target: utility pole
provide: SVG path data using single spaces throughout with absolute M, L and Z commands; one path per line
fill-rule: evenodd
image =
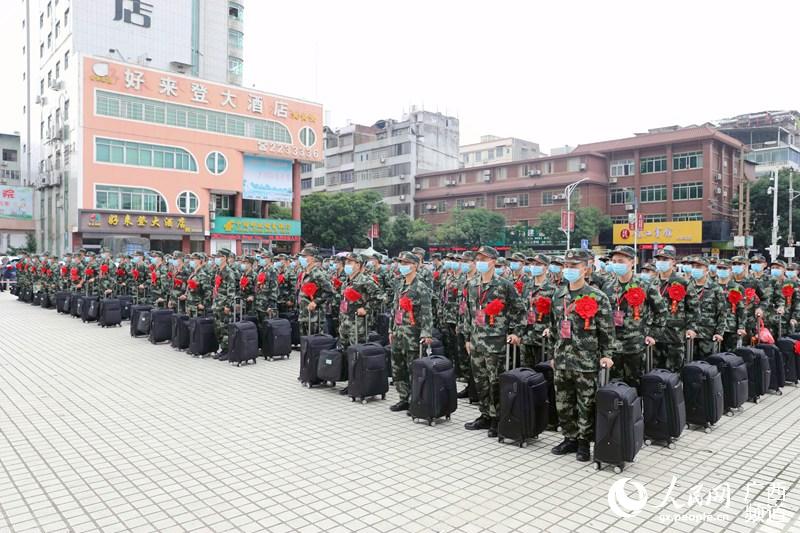
M 566 233 L 567 243 L 566 249 L 569 250 L 571 242 L 571 196 L 577 186 L 584 181 L 588 180 L 588 178 L 582 178 L 582 179 L 570 184 L 565 187 L 564 192 L 566 197 L 567 207 L 567 221 L 566 228 L 564 228 L 564 232 Z
M 779 255 L 778 242 L 778 227 L 779 223 L 778 210 L 778 192 L 779 174 L 776 169 L 773 173 L 773 184 L 771 188 L 771 191 L 773 195 L 773 212 L 772 231 L 772 235 L 770 251 L 771 261 L 776 261 Z
M 744 149 L 742 148 L 739 152 L 739 171 L 738 175 L 739 179 L 738 186 L 738 229 L 737 236 L 745 236 L 744 227 L 744 213 L 745 209 L 744 199 L 745 195 L 744 190 L 744 184 L 746 179 L 744 173 Z M 745 242 L 742 246 L 739 252 L 742 255 L 747 255 L 745 251 L 746 249 L 746 238 Z
M 794 245 L 794 237 L 792 220 L 793 202 L 795 198 L 793 186 L 793 171 L 789 169 L 789 202 L 788 225 L 788 246 L 793 247 Z

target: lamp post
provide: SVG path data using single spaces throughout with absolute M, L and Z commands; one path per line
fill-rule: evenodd
M 779 222 L 778 209 L 778 192 L 779 174 L 777 170 L 775 170 L 772 177 L 773 185 L 768 189 L 768 193 L 773 194 L 773 211 L 772 232 L 772 236 L 770 250 L 771 261 L 776 261 L 779 255 L 778 242 L 778 226 Z
M 583 178 L 570 184 L 565 187 L 564 192 L 566 198 L 567 206 L 567 222 L 565 230 L 567 241 L 566 249 L 570 250 L 571 232 L 570 216 L 571 208 L 571 196 L 572 194 L 579 184 L 589 179 L 590 178 Z

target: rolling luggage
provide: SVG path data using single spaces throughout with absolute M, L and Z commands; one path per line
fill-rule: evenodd
M 644 422 L 642 408 L 642 400 L 637 394 L 636 389 L 621 381 L 608 382 L 609 368 L 601 368 L 599 380 L 600 385 L 596 394 L 596 408 L 594 461 L 596 469 L 600 470 L 604 463 L 614 465 L 614 473 L 621 473 L 626 463 L 633 462 L 644 442 Z
M 300 328 L 298 317 L 298 314 L 295 312 L 290 312 L 286 313 L 280 313 L 279 318 L 287 319 L 290 323 L 291 329 L 291 340 L 292 346 L 299 346 L 301 341 Z
M 98 320 L 98 324 L 102 327 L 120 326 L 122 319 L 120 300 L 113 298 L 107 298 L 100 301 Z
M 357 399 L 366 404 L 368 398 L 378 396 L 385 400 L 388 389 L 388 375 L 385 362 L 386 351 L 380 342 L 369 342 L 350 346 L 347 351 L 345 366 L 345 377 L 348 381 L 348 394 L 353 402 Z M 366 327 L 366 316 L 364 319 Z M 325 379 L 321 374 L 321 379 Z
M 57 312 L 61 314 L 69 314 L 69 306 L 70 292 L 57 292 L 55 298 L 55 304 Z
M 783 357 L 785 382 L 790 384 L 797 385 L 798 381 L 797 362 L 798 356 L 795 350 L 796 341 L 789 337 L 783 337 L 776 340 L 776 345 L 781 352 Z
M 792 359 L 795 363 L 795 371 L 800 381 L 800 354 L 796 354 L 796 356 Z M 793 333 L 787 336 L 796 341 L 800 340 L 800 334 Z
M 778 395 L 782 395 L 782 389 L 785 385 L 784 365 L 783 356 L 780 350 L 774 344 L 756 344 L 756 348 L 761 349 L 768 358 L 770 367 L 770 377 L 768 389 L 773 391 Z
M 318 378 L 324 383 L 328 383 L 332 386 L 336 386 L 336 382 L 342 382 L 347 381 L 347 357 L 343 350 L 339 347 L 335 347 L 331 349 L 322 350 L 319 355 L 317 373 Z
M 189 334 L 190 336 L 189 345 L 187 352 L 195 356 L 202 357 L 206 355 L 216 353 L 219 347 L 214 325 L 214 319 L 210 317 L 196 317 L 190 319 L 188 323 Z
M 547 383 L 548 401 L 549 402 L 548 429 L 552 431 L 557 431 L 559 427 L 559 422 L 555 396 L 556 396 L 554 381 L 554 370 L 551 364 L 551 356 L 548 354 L 546 340 L 544 340 L 543 350 L 542 354 L 543 360 L 534 365 L 534 370 L 543 375 Z M 474 382 L 469 385 L 475 389 Z
M 549 421 L 549 403 L 547 381 L 543 375 L 529 368 L 516 368 L 519 357 L 519 346 L 513 349 L 515 356 L 513 361 L 508 360 L 512 347 L 507 344 L 506 357 L 506 371 L 499 376 L 500 403 L 498 417 L 498 441 L 502 443 L 506 441 L 515 443 L 522 447 L 526 447 L 529 439 L 535 439 L 546 429 Z
M 443 344 L 440 338 L 433 337 L 433 341 L 429 347 L 430 354 L 435 355 L 446 356 L 445 349 Z
M 748 375 L 748 400 L 757 403 L 759 398 L 767 393 L 770 381 L 770 377 L 771 373 L 769 365 L 769 361 L 764 351 L 754 347 L 747 346 L 734 349 L 734 353 L 743 359 Z
M 706 361 L 717 367 L 722 377 L 724 405 L 725 413 L 732 417 L 735 410 L 742 411 L 742 406 L 748 397 L 749 391 L 748 376 L 747 367 L 743 359 L 734 353 L 725 352 L 715 354 L 708 357 Z
M 49 293 L 46 292 L 42 294 L 41 299 L 40 306 L 44 309 L 49 309 L 53 307 L 54 303 L 54 297 Z
M 686 407 L 687 425 L 694 425 L 703 427 L 706 433 L 711 433 L 711 427 L 719 421 L 724 410 L 724 403 L 722 378 L 717 367 L 705 361 L 693 361 L 693 344 L 690 340 L 687 344 L 687 364 L 683 367 L 681 374 L 684 385 L 684 394 Z
M 391 380 L 393 375 L 392 364 L 392 349 L 390 345 L 384 346 L 385 358 L 386 370 L 388 378 Z
M 153 307 L 149 305 L 143 305 L 135 304 L 131 308 L 130 336 L 135 337 L 149 335 L 150 325 L 150 314 Z
M 427 421 L 429 426 L 435 425 L 437 419 L 444 418 L 450 421 L 450 416 L 457 408 L 457 391 L 455 369 L 452 361 L 443 356 L 429 354 L 423 357 L 424 344 L 420 344 L 420 357 L 411 363 L 411 392 L 409 400 L 409 412 L 413 421 L 422 420 Z
M 172 317 L 175 312 L 171 309 L 167 309 L 157 308 L 150 311 L 150 325 L 148 333 L 148 339 L 150 343 L 155 344 L 171 341 L 172 327 Z
M 652 442 L 664 442 L 670 450 L 675 448 L 674 441 L 679 438 L 686 425 L 686 412 L 683 387 L 679 374 L 665 369 L 652 369 L 652 346 L 648 346 L 646 350 L 646 372 L 640 380 L 640 386 L 643 410 L 645 443 L 649 445 Z
M 171 316 L 171 327 L 170 346 L 175 349 L 181 351 L 188 349 L 190 340 L 188 325 L 190 318 L 186 313 L 186 304 L 184 300 L 184 312 L 180 313 L 181 303 L 180 299 L 177 304 L 177 312 Z
M 392 317 L 390 313 L 386 312 L 382 312 L 376 316 L 376 320 L 375 324 L 376 332 L 381 338 L 381 343 L 385 345 L 389 345 L 389 336 L 391 329 L 391 323 Z
M 317 374 L 320 354 L 323 350 L 329 350 L 334 348 L 337 343 L 337 339 L 328 334 L 319 333 L 311 335 L 303 336 L 300 339 L 300 367 L 299 380 L 301 384 L 309 388 L 322 382 Z M 317 330 L 320 331 L 321 324 L 317 323 Z M 312 327 L 309 322 L 309 329 Z
M 117 297 L 120 301 L 121 311 L 122 320 L 129 320 L 131 316 L 131 307 L 133 304 L 133 298 L 128 295 L 121 295 Z
M 82 296 L 81 313 L 81 319 L 83 323 L 97 321 L 99 310 L 99 304 L 100 300 L 98 296 Z
M 33 295 L 30 303 L 35 306 L 40 306 L 41 302 L 42 292 L 35 292 Z
M 282 318 L 264 320 L 261 330 L 262 332 L 262 353 L 266 360 L 272 360 L 277 357 L 284 357 L 289 358 L 292 350 L 292 326 L 289 320 Z
M 229 341 L 229 346 L 227 356 L 229 364 L 237 363 L 235 364 L 240 367 L 242 363 L 247 364 L 252 360 L 255 365 L 259 352 L 259 335 L 256 317 L 246 316 L 242 315 L 242 305 L 233 305 L 233 322 L 227 325 Z M 237 316 L 236 311 L 238 306 L 239 312 L 239 320 L 235 320 Z

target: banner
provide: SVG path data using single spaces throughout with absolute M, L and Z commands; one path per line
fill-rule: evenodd
M 292 161 L 282 160 L 244 155 L 243 198 L 251 200 L 278 201 L 292 202 Z
M 12 186 L 0 186 L 0 218 L 6 218 L 28 220 L 32 220 L 33 208 L 33 188 Z
M 644 223 L 643 227 L 638 236 L 638 244 L 693 244 L 702 243 L 702 221 L 684 221 L 678 222 Z M 618 245 L 622 244 L 633 245 L 634 241 L 634 232 L 628 228 L 628 224 L 613 224 L 613 244 Z
M 235 238 L 241 236 L 254 236 L 274 240 L 299 240 L 301 233 L 301 222 L 295 220 L 251 218 L 220 216 L 216 216 L 212 224 L 211 233 L 213 238 Z

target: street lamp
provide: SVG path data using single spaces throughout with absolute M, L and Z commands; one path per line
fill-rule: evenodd
M 590 178 L 583 178 L 570 184 L 565 187 L 564 192 L 566 198 L 567 206 L 567 222 L 566 227 L 564 230 L 566 234 L 567 240 L 567 244 L 566 249 L 570 250 L 571 232 L 570 216 L 571 208 L 571 195 L 577 187 L 579 185 L 583 182 L 588 180 Z

